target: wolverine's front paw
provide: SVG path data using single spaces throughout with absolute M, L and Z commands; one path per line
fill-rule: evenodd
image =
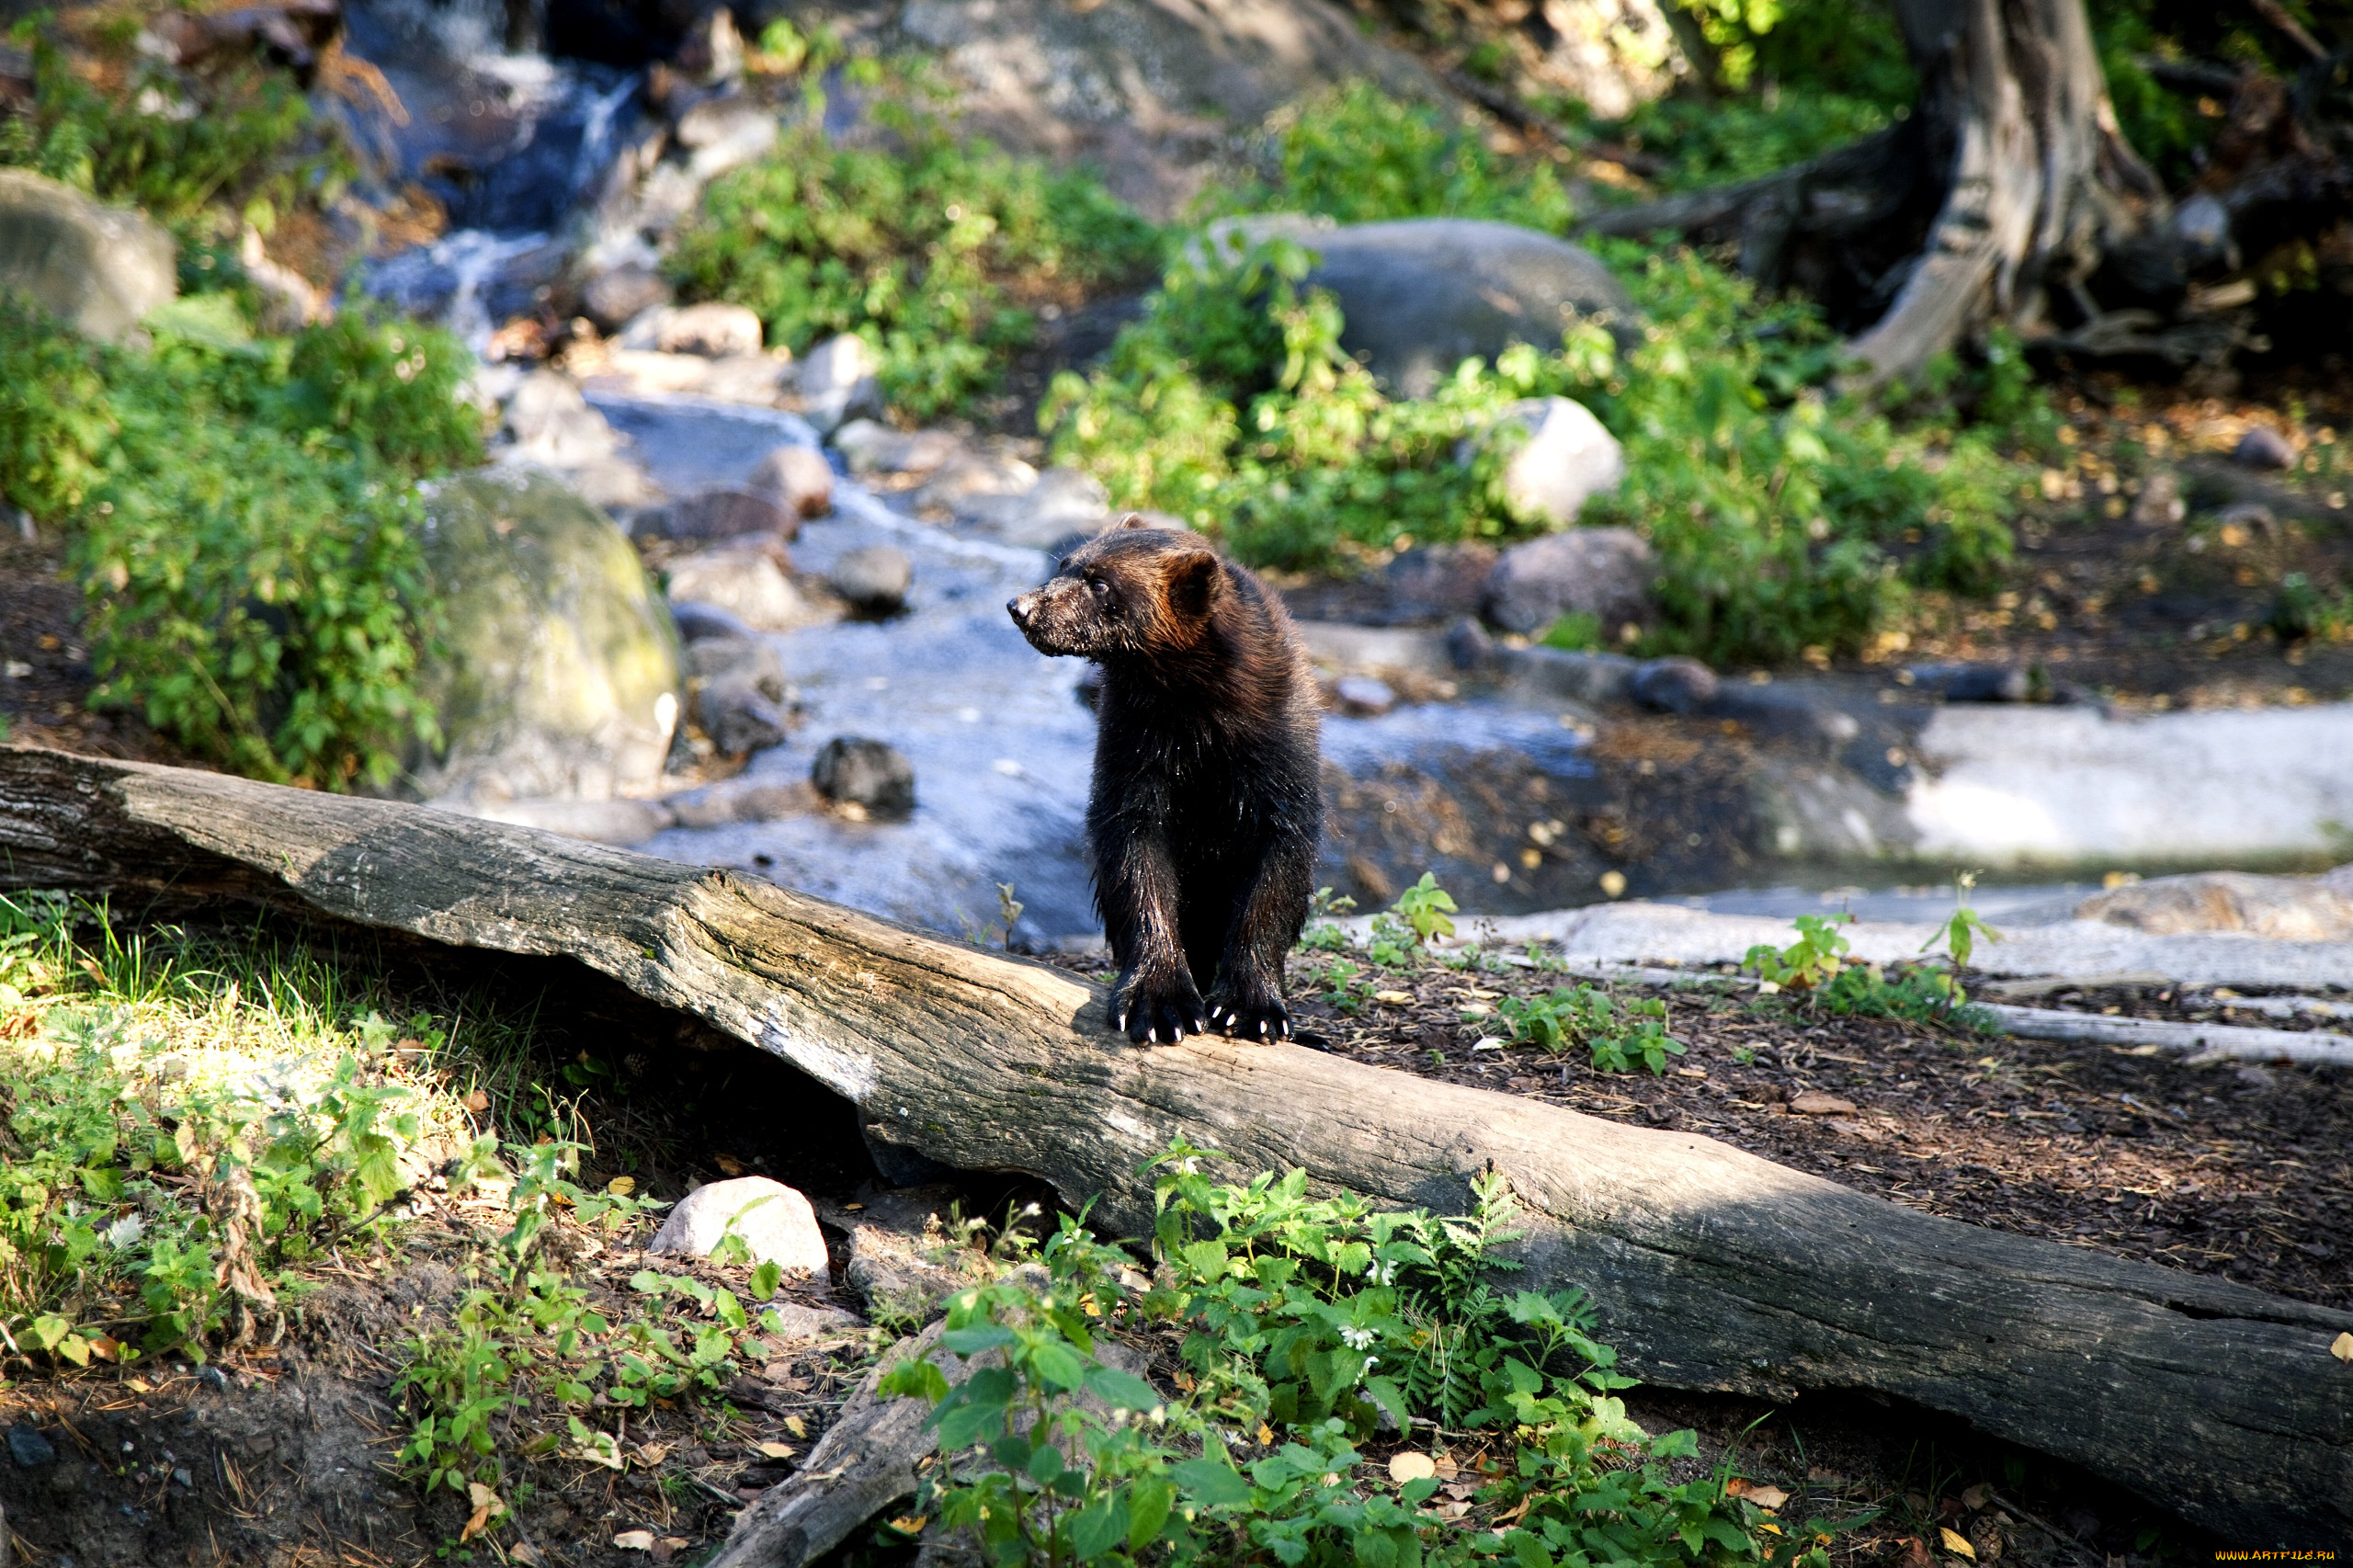
M 1199 1035 L 1208 1032 L 1205 1006 L 1189 975 L 1181 971 L 1172 974 L 1139 974 L 1124 978 L 1116 991 L 1112 1010 L 1113 1028 L 1124 1031 L 1138 1044 L 1176 1043 L 1189 1034 Z
M 1252 976 L 1233 984 L 1221 983 L 1214 990 L 1209 1004 L 1211 1021 L 1229 1035 L 1251 1040 L 1267 1040 L 1290 1038 L 1291 1028 L 1284 1004 L 1277 991 L 1261 977 Z

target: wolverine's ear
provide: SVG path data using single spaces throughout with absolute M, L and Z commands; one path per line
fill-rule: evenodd
M 1131 512 L 1124 515 L 1117 528 L 1122 529 L 1142 529 L 1154 527 L 1141 513 Z
M 1191 551 L 1172 557 L 1165 569 L 1167 600 L 1174 613 L 1184 619 L 1198 619 L 1208 614 L 1223 585 L 1223 572 L 1218 558 L 1208 551 Z

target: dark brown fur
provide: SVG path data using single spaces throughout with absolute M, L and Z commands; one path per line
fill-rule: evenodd
M 1016 624 L 1041 653 L 1084 656 L 1102 666 L 1098 736 L 1087 819 L 1097 903 L 1120 971 L 1112 1021 L 1138 1042 L 1173 1041 L 1216 1025 L 1248 1039 L 1289 1036 L 1282 994 L 1283 961 L 1304 925 L 1321 830 L 1317 700 L 1302 646 L 1279 599 L 1191 531 L 1151 528 L 1133 517 L 1072 552 L 1047 584 L 1007 605 Z

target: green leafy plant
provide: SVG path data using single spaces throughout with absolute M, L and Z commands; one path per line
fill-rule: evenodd
M 858 332 L 881 350 L 883 394 L 915 418 L 938 417 L 994 386 L 1010 354 L 1032 338 L 1037 307 L 1074 298 L 1078 290 L 1149 267 L 1158 250 L 1158 233 L 1088 176 L 1015 158 L 958 129 L 926 107 L 918 84 L 881 82 L 870 108 L 882 140 L 864 146 L 835 142 L 814 119 L 769 157 L 713 181 L 699 211 L 683 229 L 669 266 L 688 297 L 729 300 L 759 312 L 772 342 L 802 353 L 821 336 Z
M 1596 1071 L 1624 1073 L 1639 1062 L 1655 1075 L 1665 1072 L 1667 1056 L 1685 1054 L 1686 1047 L 1666 1033 L 1667 1010 L 1664 1001 L 1654 998 L 1620 999 L 1591 984 L 1579 984 L 1536 995 L 1504 998 L 1491 1015 L 1503 1022 L 1513 1040 L 1529 1042 L 1555 1054 L 1581 1045 L 1588 1050 Z
M 1449 1221 L 1420 1212 L 1381 1212 L 1349 1194 L 1311 1199 L 1302 1172 L 1219 1185 L 1202 1174 L 1209 1153 L 1181 1144 L 1158 1161 L 1153 1279 L 1069 1217 L 1040 1250 L 1040 1268 L 956 1297 L 936 1352 L 972 1363 L 956 1385 L 930 1358 L 906 1356 L 883 1379 L 883 1392 L 929 1401 L 944 1462 L 927 1474 L 917 1511 L 975 1545 L 995 1568 L 1069 1563 L 1468 1564 L 1477 1561 L 1701 1562 L 1759 1562 L 1759 1509 L 1726 1496 L 1724 1471 L 1676 1483 L 1666 1466 L 1693 1450 L 1689 1433 L 1650 1438 L 1623 1415 L 1612 1351 L 1591 1339 L 1589 1308 L 1574 1293 L 1504 1292 L 1494 1284 L 1514 1206 L 1499 1178 L 1480 1178 L 1472 1214 Z M 1367 1467 L 1361 1449 L 1384 1425 L 1468 1430 L 1503 1446 L 1504 1461 L 1479 1473 L 1478 1506 L 1494 1528 L 1455 1527 L 1427 1506 L 1438 1483 L 1429 1473 L 1394 1484 Z M 1161 1327 L 1181 1335 L 1182 1374 L 1171 1393 L 1114 1365 L 1100 1337 L 1107 1330 Z
M 256 777 L 339 789 L 390 781 L 408 747 L 438 740 L 437 718 L 415 687 L 416 667 L 433 631 L 414 480 L 479 458 L 482 416 L 456 395 L 472 362 L 461 346 L 437 330 L 374 322 L 357 310 L 290 338 L 202 343 L 159 325 L 152 350 L 86 344 L 21 302 L 0 300 L 0 494 L 68 530 L 71 558 L 89 597 L 85 630 L 99 681 L 93 702 L 130 708 L 197 755 Z
M 1752 946 L 1743 966 L 1758 976 L 1762 992 L 1797 994 L 1809 1007 L 1834 1014 L 1899 1017 L 1976 1028 L 1984 1023 L 1983 1016 L 1967 1011 L 1968 996 L 1957 975 L 1967 967 L 1977 938 L 1998 939 L 1997 934 L 1965 902 L 1974 875 L 1961 872 L 1957 879 L 1957 908 L 1920 949 L 1924 955 L 1942 942 L 1949 952 L 1926 964 L 1905 965 L 1892 971 L 1878 963 L 1857 964 L 1849 959 L 1850 944 L 1838 928 L 1852 922 L 1852 915 L 1801 915 L 1795 921 L 1799 938 L 1789 947 Z
M 1311 897 L 1309 911 L 1299 945 L 1302 949 L 1312 952 L 1338 952 L 1347 946 L 1347 934 L 1337 922 L 1356 909 L 1356 900 L 1346 895 L 1335 896 L 1332 887 L 1317 888 Z

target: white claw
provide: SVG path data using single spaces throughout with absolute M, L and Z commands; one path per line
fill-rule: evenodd
M 1157 1031 L 1156 1027 L 1147 1031 L 1147 1043 L 1157 1045 Z

